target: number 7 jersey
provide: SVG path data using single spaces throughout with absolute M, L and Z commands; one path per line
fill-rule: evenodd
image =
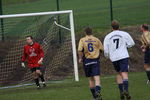
M 127 48 L 129 48 L 133 46 L 134 46 L 135 43 L 134 42 L 132 38 L 128 33 L 123 31 L 116 30 L 112 32 L 107 35 L 104 40 L 104 52 L 105 56 L 110 58 L 112 62 L 113 61 L 117 61 L 125 58 L 129 58 L 129 56 Z
M 83 52 L 86 59 L 95 59 L 99 58 L 100 54 L 100 50 L 104 51 L 103 50 L 103 46 L 100 40 L 97 38 L 91 35 L 88 35 L 80 39 L 79 46 L 78 45 L 78 50 L 79 52 Z

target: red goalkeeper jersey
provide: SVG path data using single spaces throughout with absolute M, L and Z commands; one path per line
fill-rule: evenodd
M 33 43 L 33 45 L 26 45 L 24 46 L 24 50 L 22 58 L 22 62 L 26 61 L 26 58 L 28 63 L 29 68 L 32 68 L 41 66 L 42 65 L 38 64 L 38 61 L 42 58 L 44 57 L 44 53 L 42 48 L 41 47 L 39 43 Z

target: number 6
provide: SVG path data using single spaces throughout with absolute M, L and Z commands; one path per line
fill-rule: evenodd
M 93 44 L 92 43 L 88 43 L 88 50 L 89 52 L 93 52 L 94 51 Z

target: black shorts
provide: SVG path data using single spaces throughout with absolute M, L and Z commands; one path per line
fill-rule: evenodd
M 35 67 L 30 69 L 32 73 L 36 71 L 37 70 L 41 70 L 41 67 Z
M 100 63 L 99 59 L 85 59 L 83 65 L 84 63 L 84 69 L 86 77 L 91 77 L 95 76 L 100 75 Z
M 146 48 L 144 59 L 144 63 L 146 64 L 150 64 L 150 48 L 148 48 L 147 50 Z
M 128 62 L 128 58 L 124 58 L 126 59 L 123 59 L 116 61 L 113 62 L 114 67 L 117 72 L 128 72 L 129 66 Z

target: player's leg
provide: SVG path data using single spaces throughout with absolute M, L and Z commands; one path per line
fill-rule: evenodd
M 31 69 L 33 78 L 38 88 L 40 88 L 40 85 L 38 76 L 36 72 L 36 68 L 33 68 Z
M 44 76 L 40 70 L 38 69 L 37 68 L 36 72 L 43 83 L 44 82 L 45 82 Z
M 124 91 L 127 91 L 128 92 L 129 83 L 128 80 L 128 72 L 121 72 L 122 80 L 123 78 L 123 83 Z
M 123 81 L 124 93 L 127 99 L 127 100 L 131 100 L 131 97 L 129 93 L 128 86 L 129 88 L 128 76 L 128 72 L 122 72 L 121 75 L 123 79 Z
M 116 82 L 117 82 L 120 93 L 120 99 L 123 100 L 125 99 L 124 92 L 123 79 L 120 73 L 121 70 L 119 62 L 121 61 L 116 61 L 114 62 L 113 63 L 114 67 L 116 71 L 117 72 L 118 72 L 117 76 L 116 77 Z
M 89 87 L 94 99 L 96 99 L 95 90 L 95 84 L 94 77 L 89 77 Z
M 84 69 L 86 77 L 88 77 L 89 81 L 89 87 L 92 95 L 94 99 L 96 99 L 95 90 L 95 84 L 94 79 L 91 75 L 91 68 L 90 67 L 92 66 L 88 66 L 84 65 Z
M 94 79 L 91 75 L 91 66 L 86 64 L 90 62 L 89 61 L 88 59 L 85 59 L 83 63 L 84 73 L 85 71 L 85 76 L 88 77 L 89 81 L 89 87 L 92 95 L 94 99 L 96 98 L 95 95 L 95 86 Z
M 123 80 L 123 83 L 124 91 L 128 92 L 129 83 L 128 80 L 128 70 L 129 66 L 128 62 L 128 58 L 120 60 L 119 64 L 120 68 L 120 74 Z
M 100 90 L 99 86 L 100 88 L 99 84 L 98 86 L 95 86 L 95 82 L 97 84 L 101 82 L 97 82 L 101 79 L 97 79 L 100 77 L 96 78 L 98 77 L 95 78 L 95 76 L 98 76 L 100 75 L 99 60 L 85 59 L 83 65 L 84 63 L 84 69 L 86 77 L 90 78 L 89 79 L 89 81 L 90 89 L 94 99 L 97 100 L 103 100 L 98 98 L 100 96 L 98 95 L 97 95 L 96 91 Z M 95 64 L 89 64 L 91 63 L 95 62 L 93 63 L 98 62 Z
M 95 91 L 97 98 L 97 100 L 102 100 L 101 92 L 101 88 L 100 77 L 100 64 L 99 60 L 96 60 L 94 61 L 98 63 L 91 65 L 91 69 L 92 67 L 91 72 L 92 70 L 91 74 L 94 78 L 95 84 Z
M 131 96 L 129 94 L 129 89 L 128 91 L 129 86 L 128 75 L 129 64 L 128 63 L 128 58 L 124 59 L 122 59 L 119 63 L 120 69 L 120 73 L 122 77 L 123 81 L 124 93 L 127 99 L 128 100 L 132 99 L 131 98 Z
M 96 100 L 102 100 L 101 91 L 100 76 L 98 75 L 96 76 L 94 76 L 95 84 L 95 88 Z
M 43 84 L 43 87 L 46 87 L 46 85 L 45 81 L 44 76 L 41 71 L 39 66 L 38 68 L 37 66 L 36 71 L 36 73 L 41 80 Z
M 120 74 L 119 73 L 116 77 L 116 81 L 118 85 L 118 87 L 120 91 L 121 94 L 124 90 L 123 85 L 123 80 Z
M 144 64 L 144 66 L 147 76 L 148 79 L 147 84 L 150 83 L 150 64 Z
M 147 83 L 149 83 L 150 81 L 150 49 L 148 49 L 150 48 L 146 49 L 144 59 L 144 64 L 145 62 L 144 66 L 148 79 Z
M 95 88 L 96 92 L 100 92 L 101 90 L 100 80 L 100 76 L 98 75 L 96 76 L 94 76 L 95 84 Z
M 123 81 L 122 77 L 119 72 L 118 75 L 116 77 L 116 82 L 117 82 L 120 93 L 120 96 L 121 100 L 124 100 L 125 98 L 124 94 Z

